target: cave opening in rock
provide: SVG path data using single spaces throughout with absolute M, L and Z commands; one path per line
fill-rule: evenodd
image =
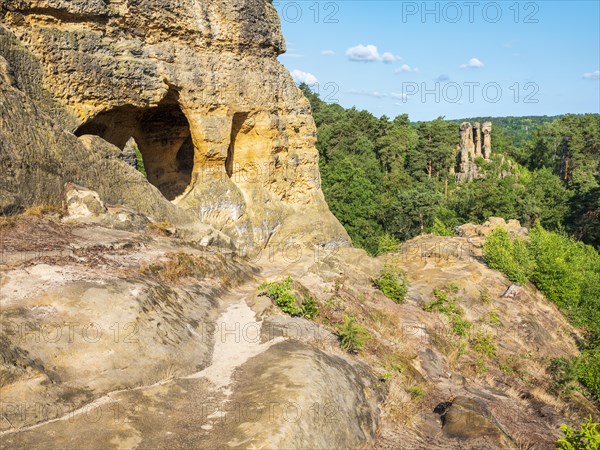
M 235 155 L 235 151 L 236 141 L 239 133 L 241 129 L 249 115 L 249 113 L 239 112 L 233 115 L 232 121 L 232 125 L 230 138 L 230 142 L 228 150 L 227 157 L 225 162 L 225 166 L 226 172 L 229 178 L 233 177 Z
M 191 182 L 194 160 L 194 149 L 189 124 L 179 104 L 179 93 L 172 89 L 157 106 L 146 108 L 129 105 L 120 106 L 101 113 L 89 120 L 78 128 L 75 133 L 79 136 L 87 134 L 97 135 L 123 150 L 128 141 L 133 138 L 141 153 L 149 182 L 156 186 L 167 199 L 173 200 L 184 192 Z

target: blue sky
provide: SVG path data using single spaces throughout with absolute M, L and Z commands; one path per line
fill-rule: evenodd
M 287 52 L 278 58 L 298 81 L 319 82 L 314 86 L 326 100 L 367 110 L 378 116 L 385 114 L 390 117 L 407 112 L 412 120 L 430 120 L 442 115 L 448 119 L 481 116 L 553 115 L 567 113 L 600 112 L 600 1 L 549 1 L 527 2 L 503 1 L 410 2 L 398 1 L 273 1 L 281 17 L 282 30 L 287 43 Z

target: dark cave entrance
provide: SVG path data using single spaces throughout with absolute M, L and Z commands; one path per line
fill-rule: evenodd
M 130 137 L 135 140 L 143 159 L 149 182 L 156 186 L 168 200 L 172 200 L 183 193 L 190 184 L 194 162 L 194 148 L 188 121 L 179 105 L 179 93 L 172 89 L 156 107 L 144 108 L 127 105 L 117 107 L 99 114 L 80 126 L 74 133 L 78 136 L 89 134 L 97 135 L 123 150 Z
M 232 178 L 234 170 L 234 166 L 235 150 L 236 142 L 238 135 L 250 113 L 238 112 L 233 115 L 231 132 L 230 137 L 230 142 L 228 150 L 227 157 L 225 162 L 225 166 L 226 172 L 229 178 Z

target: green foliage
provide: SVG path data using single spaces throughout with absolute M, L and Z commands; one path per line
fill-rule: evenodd
M 437 217 L 435 217 L 434 220 L 433 224 L 430 230 L 431 233 L 438 236 L 454 236 L 455 234 L 452 228 L 446 225 Z
M 590 350 L 585 350 L 578 358 L 555 358 L 548 367 L 548 371 L 552 377 L 555 391 L 569 392 L 579 388 L 578 383 L 585 388 L 596 401 L 600 401 L 600 346 Z
M 536 262 L 535 269 L 532 274 L 531 279 L 546 296 L 563 308 L 579 303 L 582 285 L 585 275 L 584 267 L 586 263 L 586 257 L 583 245 L 563 235 L 546 231 L 540 226 L 535 226 L 530 233 L 530 250 Z
M 531 259 L 526 245 L 524 241 L 517 239 L 511 239 L 506 229 L 499 227 L 491 232 L 487 237 L 483 247 L 484 258 L 489 267 L 502 272 L 514 283 L 525 284 L 533 268 L 533 263 Z
M 306 297 L 303 302 L 302 307 L 303 312 L 302 316 L 308 319 L 312 319 L 318 315 L 319 311 L 318 306 L 314 298 L 310 297 Z
M 580 383 L 595 399 L 600 400 L 600 291 L 600 256 L 596 250 L 564 234 L 547 231 L 539 223 L 530 232 L 530 239 L 527 245 L 517 239 L 511 239 L 506 231 L 499 228 L 490 233 L 484 245 L 484 254 L 489 267 L 500 270 L 515 282 L 517 273 L 521 281 L 525 281 L 528 277 L 547 298 L 557 304 L 571 322 L 585 330 L 588 337 L 580 357 L 568 360 L 564 359 L 554 360 L 549 369 L 558 387 L 563 390 L 573 389 L 574 383 Z
M 491 296 L 489 292 L 487 291 L 485 291 L 481 293 L 481 299 L 482 303 L 487 304 L 489 304 L 491 301 Z
M 523 148 L 529 156 L 527 163 L 530 168 L 546 168 L 559 177 L 573 196 L 568 206 L 570 211 L 565 219 L 566 228 L 580 239 L 599 248 L 600 244 L 600 214 L 600 174 L 598 170 L 600 166 L 600 115 L 594 114 L 575 115 L 569 114 L 536 129 L 530 141 Z M 551 225 L 542 221 L 545 226 Z
M 428 312 L 437 311 L 447 316 L 449 319 L 452 331 L 458 336 L 463 337 L 467 336 L 472 324 L 467 320 L 462 317 L 464 313 L 462 309 L 456 305 L 457 299 L 458 298 L 449 296 L 450 293 L 455 294 L 458 292 L 458 287 L 450 283 L 445 289 L 433 289 L 434 300 L 424 305 L 423 309 Z
M 312 297 L 306 297 L 300 305 L 297 297 L 292 290 L 292 280 L 289 276 L 279 282 L 275 282 L 269 283 L 265 282 L 259 285 L 258 289 L 262 295 L 268 295 L 283 312 L 292 316 L 301 316 L 310 319 L 314 318 L 319 312 L 316 302 Z
M 475 351 L 485 356 L 490 357 L 495 356 L 496 352 L 493 335 L 488 332 L 480 331 L 475 333 L 471 341 L 471 345 Z
M 600 347 L 597 347 L 592 350 L 584 351 L 580 357 L 576 361 L 576 371 L 578 380 L 590 393 L 599 403 L 600 401 Z
M 561 425 L 561 429 L 563 436 L 557 441 L 556 446 L 557 450 L 598 450 L 600 447 L 600 424 L 593 422 L 591 415 L 590 417 L 583 422 L 578 429 L 565 424 Z
M 467 336 L 470 329 L 473 325 L 466 319 L 464 319 L 461 315 L 453 314 L 449 316 L 450 318 L 450 322 L 453 333 L 458 336 L 463 337 Z M 462 315 L 462 309 L 461 312 Z
M 416 401 L 420 400 L 426 396 L 426 392 L 421 386 L 417 385 L 411 385 L 407 390 L 408 394 L 410 395 L 412 399 Z
M 492 325 L 502 325 L 502 323 L 499 317 L 498 312 L 496 309 L 492 309 L 489 313 L 489 317 L 488 322 Z
M 409 284 L 405 272 L 386 265 L 381 271 L 377 279 L 374 280 L 374 286 L 389 298 L 397 303 L 404 303 L 406 295 L 408 291 Z
M 346 316 L 342 325 L 338 326 L 338 335 L 342 350 L 349 352 L 357 352 L 361 350 L 371 338 L 371 337 L 366 328 L 356 321 L 354 317 L 350 316 Z
M 134 145 L 133 147 L 136 157 L 136 167 L 138 171 L 144 175 L 144 177 L 147 177 L 147 173 L 145 167 L 142 155 L 137 145 Z
M 387 233 L 383 233 L 378 239 L 378 241 L 377 248 L 378 246 L 377 254 L 380 255 L 385 253 L 399 251 L 401 243 L 393 236 Z
M 329 163 L 322 163 L 321 168 L 324 193 L 329 206 L 353 239 L 354 244 L 364 248 L 372 254 L 377 252 L 377 237 L 381 232 L 381 226 L 371 219 L 377 214 L 377 205 L 376 184 L 371 181 L 365 170 L 354 156 L 346 156 L 344 157 L 337 157 Z
M 476 358 L 475 363 L 475 368 L 477 373 L 484 373 L 489 372 L 489 368 L 487 367 L 485 359 L 480 356 Z
M 406 113 L 391 120 L 386 117 L 377 118 L 368 112 L 324 102 L 306 86 L 301 86 L 310 102 L 317 127 L 323 191 L 332 211 L 345 227 L 355 244 L 373 255 L 396 250 L 400 242 L 426 232 L 449 236 L 453 227 L 467 222 L 480 223 L 493 216 L 519 220 L 524 227 L 532 228 L 530 243 L 512 239 L 502 230 L 492 232 L 484 245 L 484 257 L 490 267 L 504 272 L 511 281 L 522 284 L 530 280 L 552 301 L 556 303 L 572 322 L 587 333 L 586 353 L 600 346 L 600 257 L 595 249 L 576 242 L 564 233 L 600 249 L 600 114 L 590 114 L 555 117 L 528 117 L 478 118 L 450 121 L 439 118 L 432 122 L 411 123 Z M 493 149 L 491 161 L 477 161 L 483 177 L 469 182 L 457 183 L 449 173 L 455 162 L 459 122 L 493 121 Z M 470 324 L 463 319 L 451 292 L 447 291 L 425 307 L 448 315 L 456 334 L 464 335 Z M 574 383 L 585 385 L 590 392 L 594 391 L 597 370 L 577 359 Z M 482 302 L 488 303 L 492 298 L 482 293 Z M 496 319 L 490 315 L 490 324 Z
M 449 236 L 453 227 L 468 222 L 480 223 L 493 216 L 520 220 L 523 226 L 531 227 L 537 220 L 549 230 L 558 230 L 562 226 L 584 242 L 600 247 L 600 116 L 596 114 L 572 115 L 557 117 L 537 116 L 463 119 L 473 121 L 493 121 L 493 152 L 491 161 L 478 161 L 478 165 L 485 176 L 467 183 L 456 183 L 450 172 L 456 161 L 459 121 L 447 121 L 441 118 L 428 122 L 411 123 L 406 113 L 391 120 L 386 117 L 377 118 L 368 112 L 325 103 L 306 86 L 301 86 L 311 103 L 318 130 L 318 142 L 324 193 L 332 211 L 347 229 L 355 244 L 373 254 L 377 253 L 379 237 L 385 233 L 404 241 L 426 231 Z

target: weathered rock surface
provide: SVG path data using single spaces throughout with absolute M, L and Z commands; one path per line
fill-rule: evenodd
M 307 320 L 280 316 L 274 308 L 263 309 L 260 320 L 249 306 L 257 297 L 256 267 L 238 258 L 232 250 L 202 248 L 182 239 L 105 228 L 96 224 L 62 223 L 41 219 L 19 219 L 11 226 L 0 228 L 3 252 L 0 262 L 0 415 L 0 448 L 230 448 L 358 448 L 373 442 L 377 431 L 381 393 L 368 366 L 340 352 L 336 337 L 324 329 L 313 336 L 301 336 L 315 326 Z M 80 204 L 102 206 L 93 193 L 73 186 L 68 191 L 73 211 L 81 211 Z M 274 276 L 298 264 L 267 258 L 267 270 Z M 284 331 L 294 324 L 303 326 L 298 336 Z M 328 335 L 329 349 L 322 348 L 319 337 Z M 87 207 L 83 219 L 97 216 Z M 109 214 L 100 207 L 98 215 Z
M 441 414 L 441 418 L 444 434 L 451 438 L 455 438 L 463 440 L 468 440 L 472 444 L 492 447 L 497 448 L 511 448 L 511 443 L 510 439 L 503 431 L 483 401 L 478 401 L 468 397 L 458 396 L 452 400 L 445 410 Z
M 292 237 L 312 244 L 349 243 L 347 234 L 329 211 L 320 188 L 316 131 L 309 104 L 276 57 L 286 50 L 275 9 L 268 0 L 250 0 L 242 3 L 184 0 L 174 3 L 151 0 L 146 2 L 30 0 L 0 1 L 0 46 L 3 100 L 0 112 L 3 157 L 0 166 L 8 176 L 2 178 L 2 204 L 12 204 L 8 195 L 17 196 L 21 205 L 52 201 L 64 182 L 71 181 L 97 191 L 105 203 L 123 203 L 159 220 L 185 221 L 184 209 L 193 217 L 231 235 L 239 245 L 264 245 L 268 242 L 285 242 Z M 131 137 L 136 141 L 143 156 L 149 181 L 161 192 L 144 185 L 145 181 L 117 159 Z M 165 197 L 180 207 L 165 206 Z M 29 186 L 30 193 L 19 192 L 20 186 Z
M 550 393 L 552 382 L 546 369 L 551 359 L 560 356 L 569 357 L 578 353 L 575 341 L 576 332 L 553 304 L 548 301 L 530 284 L 520 288 L 517 297 L 504 296 L 511 283 L 504 275 L 488 268 L 482 260 L 480 246 L 491 229 L 500 225 L 519 236 L 526 237 L 527 231 L 516 222 L 491 218 L 489 222 L 471 231 L 464 225 L 464 237 L 421 236 L 404 244 L 401 251 L 373 259 L 354 249 L 339 249 L 310 266 L 306 272 L 293 274 L 295 280 L 302 282 L 319 301 L 321 311 L 316 322 L 339 324 L 345 316 L 353 316 L 372 336 L 358 357 L 375 370 L 387 392 L 382 408 L 383 412 L 375 449 L 468 448 L 553 448 L 561 423 L 579 420 L 591 411 L 597 416 L 600 412 L 590 404 L 575 407 L 578 402 L 557 398 Z M 385 265 L 405 269 L 411 285 L 405 304 L 396 304 L 372 287 L 372 281 Z M 433 289 L 448 289 L 450 285 L 456 293 L 453 297 L 470 327 L 464 338 L 456 335 L 447 316 L 438 312 L 427 312 L 423 306 L 435 300 Z M 488 336 L 492 350 L 486 355 L 473 348 L 479 336 Z M 446 403 L 445 415 L 436 407 Z
M 526 239 L 528 235 L 528 228 L 522 227 L 519 221 L 514 219 L 506 220 L 500 217 L 490 217 L 487 221 L 480 225 L 478 224 L 466 224 L 456 227 L 455 230 L 459 236 L 466 238 L 469 243 L 480 247 L 483 243 L 488 234 L 498 227 L 503 228 L 508 232 L 511 237 L 517 237 L 522 239 Z
M 480 176 L 475 160 L 482 157 L 487 161 L 491 158 L 491 138 L 492 122 L 486 122 L 482 124 L 475 122 L 473 126 L 468 122 L 463 122 L 459 128 L 459 133 L 460 139 L 455 172 L 456 179 L 460 181 L 472 180 Z

